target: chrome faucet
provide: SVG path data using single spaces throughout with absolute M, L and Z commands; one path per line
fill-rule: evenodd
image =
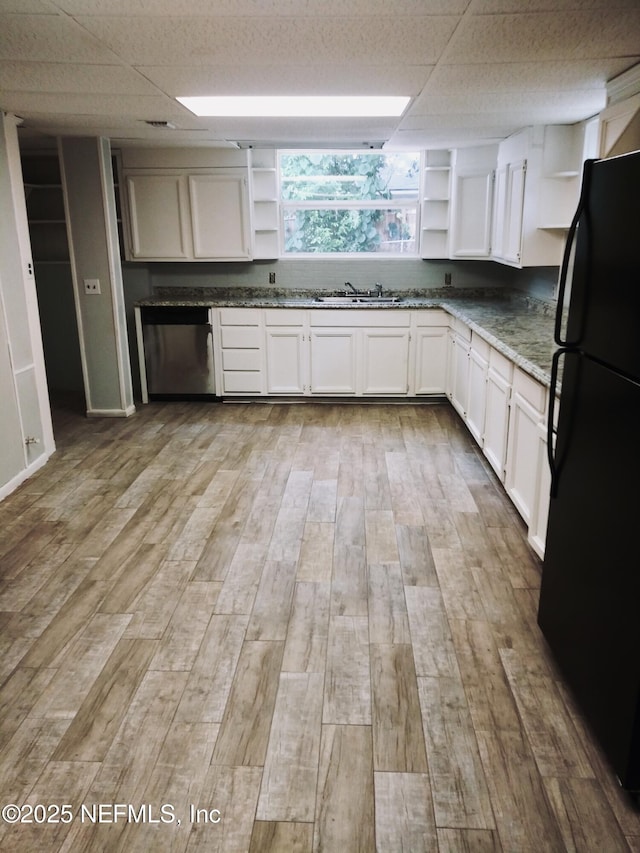
M 357 294 L 360 292 L 351 284 L 352 283 L 348 281 L 346 282 L 345 283 L 345 288 L 349 288 L 354 292 L 352 293 Z
M 377 297 L 381 297 L 383 293 L 383 289 L 382 285 L 378 282 L 376 282 L 375 286 Z

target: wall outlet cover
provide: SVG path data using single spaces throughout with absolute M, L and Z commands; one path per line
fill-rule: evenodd
M 101 292 L 99 279 L 83 279 L 84 286 L 84 290 L 85 294 L 100 294 Z

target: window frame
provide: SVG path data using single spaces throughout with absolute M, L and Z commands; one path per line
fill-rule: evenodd
M 421 207 L 423 163 L 424 151 L 397 152 L 373 150 L 320 148 L 322 149 L 277 149 L 277 159 L 278 213 L 280 237 L 280 257 L 298 260 L 328 259 L 399 260 L 420 259 Z M 281 170 L 281 155 L 351 155 L 384 156 L 403 153 L 415 155 L 418 161 L 418 182 L 415 199 L 345 200 L 324 200 L 320 201 L 284 199 L 282 194 L 283 180 Z M 286 251 L 285 208 L 299 210 L 406 210 L 412 212 L 415 217 L 414 250 L 410 252 L 405 251 L 349 252 L 296 252 Z

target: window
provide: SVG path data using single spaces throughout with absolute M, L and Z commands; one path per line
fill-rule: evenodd
M 352 254 L 417 255 L 420 155 L 416 153 L 346 152 L 316 152 L 284 151 L 279 154 L 282 226 L 285 255 Z

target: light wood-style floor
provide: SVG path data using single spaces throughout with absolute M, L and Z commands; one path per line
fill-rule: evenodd
M 616 785 L 565 691 L 535 622 L 541 564 L 526 544 L 525 528 L 449 405 L 247 404 L 153 403 L 128 420 L 88 420 L 70 409 L 56 412 L 57 453 L 46 467 L 0 505 L 0 749 L 1 804 L 69 806 L 69 810 L 22 809 L 32 823 L 0 824 L 0 849 L 15 851 L 221 851 L 227 853 L 486 851 L 640 851 L 640 817 Z

